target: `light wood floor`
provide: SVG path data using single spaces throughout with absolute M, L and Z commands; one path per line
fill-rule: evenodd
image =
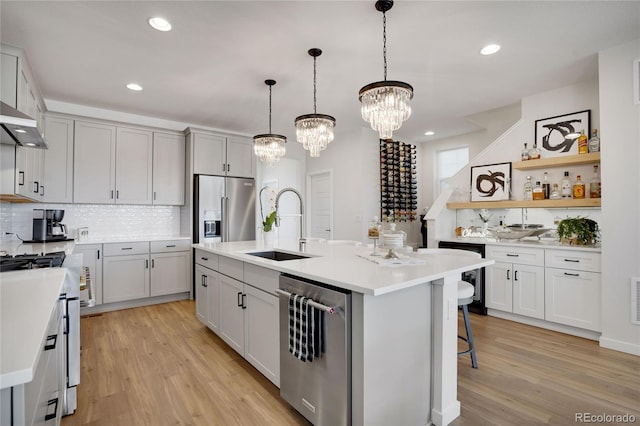
M 195 318 L 193 300 L 118 311 L 82 318 L 81 384 L 79 388 L 78 409 L 74 415 L 63 418 L 62 426 L 89 425 L 129 426 L 136 425 L 308 425 L 306 421 L 279 397 L 278 389 L 254 369 Z M 471 369 L 468 357 L 461 357 L 458 362 L 459 376 L 458 397 L 462 405 L 462 414 L 453 424 L 457 426 L 478 425 L 575 425 L 575 412 L 612 415 L 630 413 L 640 422 L 640 357 L 599 348 L 596 342 L 489 317 L 472 315 L 472 326 L 477 342 L 479 369 Z

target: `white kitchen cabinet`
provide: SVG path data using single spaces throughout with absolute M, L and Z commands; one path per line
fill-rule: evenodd
M 102 284 L 103 272 L 102 244 L 76 244 L 74 248 L 74 253 L 81 253 L 83 256 L 83 266 L 89 268 L 89 273 L 93 288 L 95 304 L 100 306 L 103 302 L 103 282 Z
M 23 49 L 3 44 L 2 43 L 1 48 L 2 53 L 0 58 L 2 75 L 0 81 L 1 85 L 0 98 L 3 102 L 37 121 L 38 129 L 42 132 L 42 114 L 44 111 L 44 104 L 40 90 L 33 73 L 26 55 Z
M 154 132 L 153 137 L 153 204 L 166 205 L 184 205 L 185 199 L 185 139 L 183 134 L 174 134 Z
M 255 176 L 255 157 L 253 153 L 253 144 L 251 139 L 238 136 L 230 136 L 197 132 L 191 132 L 193 151 L 193 174 L 224 175 L 239 177 L 248 177 L 250 178 Z
M 278 386 L 280 377 L 279 340 L 279 301 L 278 297 L 255 288 L 246 284 L 243 291 L 246 296 L 245 304 L 244 333 L 245 338 L 244 351 L 244 357 L 256 368 L 271 381 Z
M 219 274 L 216 270 L 218 269 L 218 256 L 210 253 L 199 250 L 195 250 L 195 269 L 196 315 L 199 320 L 217 334 L 220 334 L 219 327 L 220 315 L 219 311 L 220 307 L 219 294 Z
M 191 267 L 190 256 L 191 250 L 190 241 L 186 239 L 180 239 L 176 240 L 162 240 L 150 242 L 151 278 L 151 285 L 150 296 L 156 296 L 188 292 L 191 290 Z
M 74 139 L 74 176 L 73 197 L 75 203 L 110 204 L 115 203 L 115 193 L 116 179 L 115 172 L 116 150 L 116 127 L 100 123 L 76 121 Z
M 545 299 L 544 249 L 539 249 L 487 246 L 486 257 L 496 260 L 496 264 L 486 267 L 486 307 L 540 319 L 544 319 Z
M 600 331 L 601 325 L 600 310 L 601 285 L 600 264 L 600 253 L 575 251 L 547 250 L 546 255 L 546 262 L 548 266 L 545 273 L 545 298 L 546 320 L 593 331 Z
M 115 168 L 116 184 L 116 195 L 115 202 L 119 204 L 152 204 L 153 190 L 152 182 L 153 176 L 152 168 L 153 148 L 153 132 L 144 130 L 122 127 L 117 127 L 116 135 L 116 157 Z
M 215 274 L 217 273 L 196 263 L 195 268 L 194 284 L 195 282 L 195 298 L 196 316 L 202 323 L 206 325 L 208 320 L 209 315 L 208 292 L 207 276 Z
M 104 244 L 103 275 L 103 303 L 109 303 L 150 297 L 150 275 L 149 242 L 134 242 L 132 243 L 114 243 Z
M 219 275 L 220 298 L 220 337 L 236 351 L 243 356 L 245 347 L 244 336 L 244 313 L 246 306 L 244 291 L 244 284 L 240 281 L 222 274 Z
M 74 203 L 114 204 L 152 204 L 152 170 L 153 132 L 144 130 L 132 129 L 94 122 L 75 121 L 74 160 Z
M 73 203 L 73 152 L 74 130 L 74 121 L 69 119 L 49 115 L 45 117 L 46 139 L 48 145 L 48 149 L 43 151 L 44 155 L 44 175 L 43 184 L 44 202 L 53 203 Z
M 44 150 L 40 149 L 20 146 L 15 146 L 15 194 L 37 201 L 43 201 L 43 184 Z

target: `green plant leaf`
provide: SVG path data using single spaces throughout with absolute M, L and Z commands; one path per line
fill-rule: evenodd
M 276 218 L 276 211 L 272 211 L 266 218 L 262 223 L 264 232 L 269 232 L 271 231 Z

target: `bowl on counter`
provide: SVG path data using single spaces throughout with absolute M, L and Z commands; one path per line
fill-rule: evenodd
M 530 229 L 518 230 L 514 230 L 508 227 L 506 228 L 488 228 L 489 233 L 500 240 L 505 239 L 511 239 L 515 240 L 530 236 L 536 230 Z

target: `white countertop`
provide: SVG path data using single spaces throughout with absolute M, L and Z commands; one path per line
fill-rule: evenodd
M 21 241 L 4 241 L 0 243 L 0 251 L 6 252 L 7 255 L 30 254 L 48 253 L 52 252 L 63 251 L 67 254 L 72 254 L 76 241 L 49 242 L 45 243 L 25 243 Z
M 194 244 L 193 247 L 202 250 L 282 272 L 332 285 L 359 293 L 376 296 L 400 290 L 442 278 L 448 275 L 457 274 L 493 264 L 493 260 L 457 256 L 413 253 L 410 255 L 425 262 L 421 264 L 385 266 L 372 262 L 382 258 L 370 256 L 372 248 L 309 242 L 304 254 L 314 256 L 306 259 L 283 261 L 276 261 L 249 255 L 248 252 L 266 251 L 275 248 L 279 250 L 298 253 L 298 241 L 277 242 L 272 246 L 266 246 L 263 242 L 257 241 Z
M 23 271 L 3 272 L 0 276 L 0 389 L 25 383 L 32 381 L 46 338 L 47 327 L 53 310 L 61 292 L 66 272 L 65 268 L 45 268 Z
M 164 235 L 160 236 L 120 236 L 98 237 L 93 237 L 82 241 L 78 240 L 74 241 L 77 245 L 94 244 L 113 243 L 149 241 L 150 242 L 154 241 L 173 240 L 191 240 L 190 236 Z
M 452 237 L 450 238 L 437 239 L 440 241 L 491 245 L 519 247 L 525 247 L 547 249 L 572 250 L 583 251 L 601 252 L 601 245 L 590 246 L 574 245 L 561 244 L 558 240 L 526 238 L 519 240 L 510 240 L 504 239 L 499 241 L 494 238 L 472 238 Z

